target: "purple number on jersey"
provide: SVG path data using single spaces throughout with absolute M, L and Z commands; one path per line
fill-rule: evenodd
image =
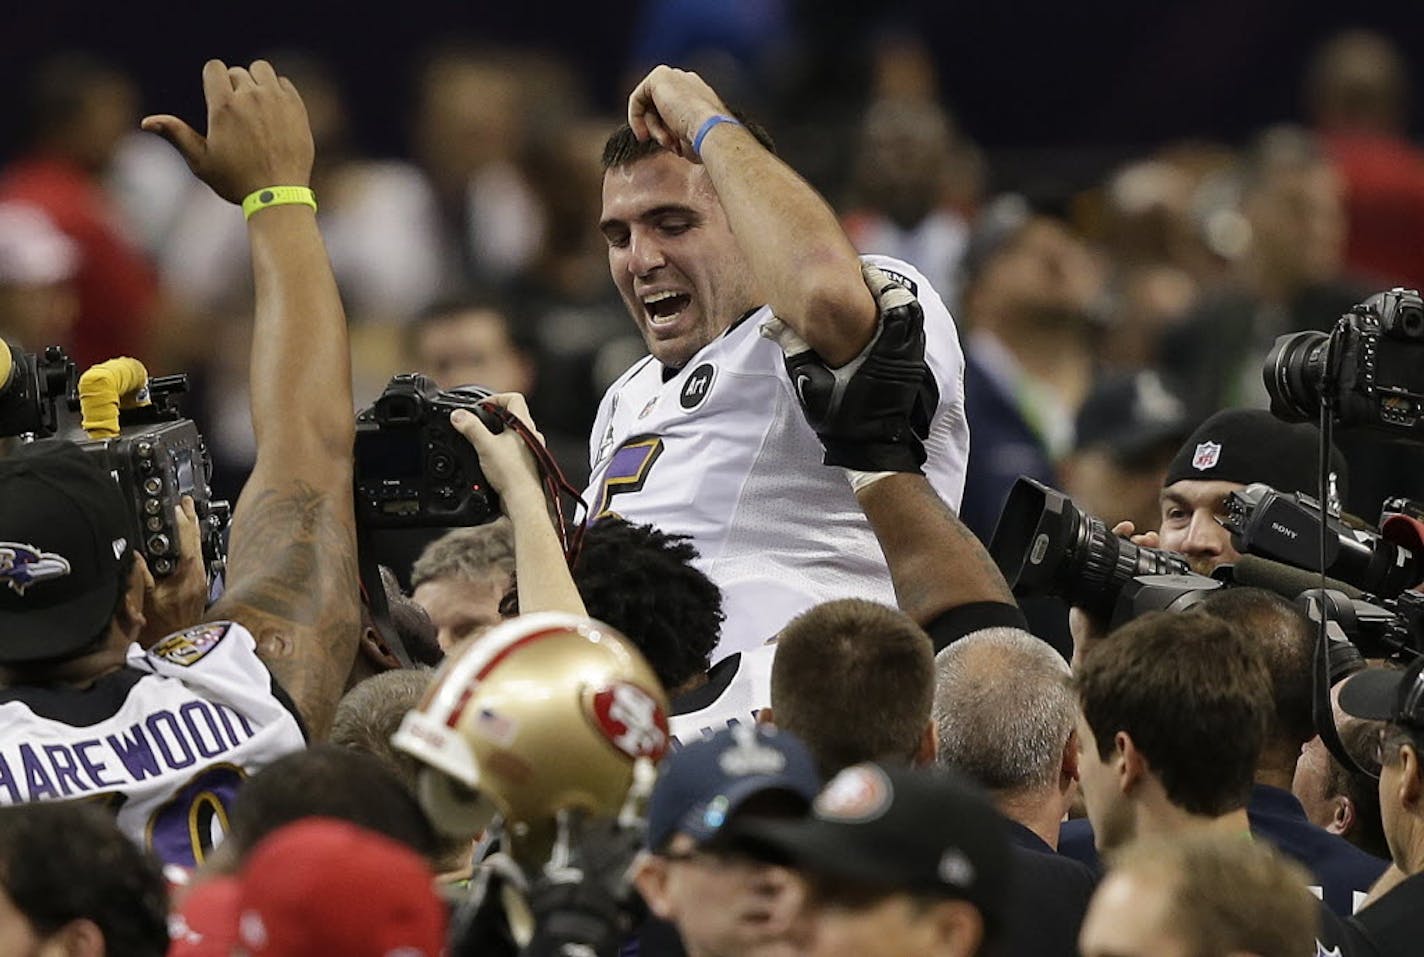
M 610 505 L 614 496 L 621 493 L 635 492 L 643 488 L 652 467 L 663 451 L 664 445 L 662 438 L 654 435 L 641 435 L 629 439 L 614 452 L 605 471 L 596 503 L 590 511 L 591 521 L 613 514 Z
M 215 831 L 225 832 L 228 824 L 228 811 L 245 776 L 243 770 L 231 764 L 218 764 L 207 768 L 193 777 L 151 816 L 147 826 L 147 841 L 149 848 L 160 860 L 189 868 L 195 868 L 203 863 L 213 846 Z

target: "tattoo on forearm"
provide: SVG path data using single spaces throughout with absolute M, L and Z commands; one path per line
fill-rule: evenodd
M 279 487 L 264 489 L 236 517 L 229 564 L 229 588 L 213 613 L 239 621 L 255 635 L 260 652 L 269 651 L 278 635 L 284 654 L 263 654 L 275 675 L 300 706 L 315 732 L 320 729 L 350 666 L 359 631 L 358 573 L 351 503 L 300 480 Z

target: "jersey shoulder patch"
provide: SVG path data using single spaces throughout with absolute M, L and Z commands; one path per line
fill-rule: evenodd
M 232 622 L 210 622 L 170 635 L 159 642 L 150 649 L 150 655 L 184 667 L 191 666 L 211 652 L 227 635 L 232 627 Z

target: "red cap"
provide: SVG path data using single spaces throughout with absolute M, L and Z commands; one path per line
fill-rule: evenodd
M 444 946 L 446 911 L 433 886 L 434 877 L 424 860 L 404 845 L 344 822 L 313 817 L 287 826 L 270 835 L 253 850 L 241 875 L 236 924 L 238 942 L 254 957 L 305 957 L 319 953 L 350 957 L 438 957 Z
M 1424 557 L 1424 522 L 1404 513 L 1395 513 L 1389 515 L 1381 524 L 1381 534 L 1386 540 L 1414 552 L 1416 556 Z
M 180 905 L 170 920 L 171 944 L 167 957 L 229 957 L 237 943 L 237 917 L 241 887 L 238 879 L 229 877 L 211 880 L 196 886 L 184 896 Z

